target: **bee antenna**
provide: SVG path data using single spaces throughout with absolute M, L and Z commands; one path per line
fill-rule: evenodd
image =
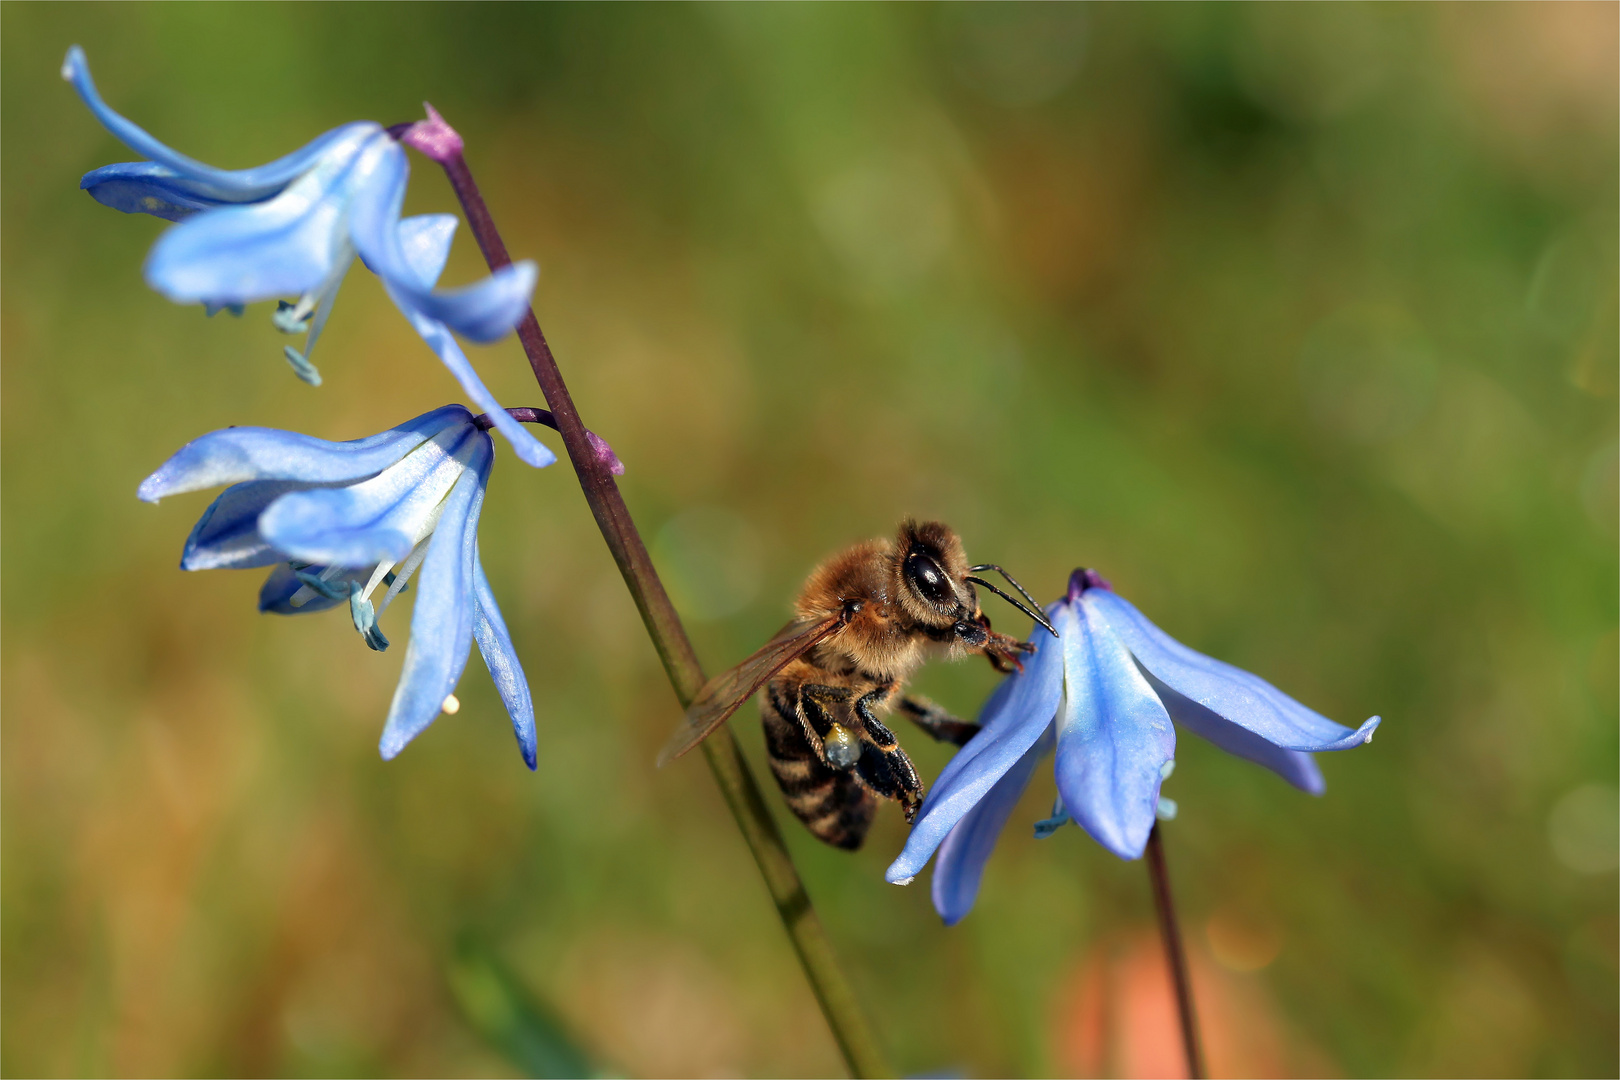
M 1000 574 L 1021 594 L 1031 607 L 1039 611 L 1040 605 L 1016 579 L 1001 567 L 995 564 L 982 564 L 969 567 L 969 573 L 981 573 L 985 571 L 994 570 Z
M 1008 579 L 1026 598 L 1030 599 L 1030 606 L 1026 606 L 1017 599 L 983 579 L 969 575 L 964 580 L 985 587 L 1011 604 L 1017 609 L 1030 617 L 1054 636 L 1058 636 L 1056 629 L 1034 603 L 1033 599 L 1008 575 Z M 982 568 L 973 566 L 974 571 Z M 999 571 L 1000 567 L 991 567 Z M 1005 571 L 1000 571 L 1006 576 Z

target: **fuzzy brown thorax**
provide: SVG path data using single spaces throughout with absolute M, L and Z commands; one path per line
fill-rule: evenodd
M 816 666 L 833 671 L 859 672 L 881 681 L 903 682 L 926 659 L 943 653 L 956 660 L 983 640 L 982 617 L 972 585 L 966 582 L 968 562 L 959 537 L 943 523 L 903 521 L 895 540 L 877 538 L 850 547 L 821 564 L 811 573 L 795 605 L 798 618 L 813 621 L 840 615 L 845 621 L 839 632 L 818 646 L 809 658 Z

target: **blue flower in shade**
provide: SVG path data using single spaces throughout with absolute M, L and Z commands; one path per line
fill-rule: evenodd
M 1045 835 L 1071 816 L 1105 847 L 1125 860 L 1141 857 L 1157 815 L 1174 813 L 1168 800 L 1160 800 L 1160 786 L 1173 764 L 1176 738 L 1172 720 L 1229 752 L 1263 765 L 1306 792 L 1321 795 L 1325 784 L 1310 753 L 1346 749 L 1368 742 L 1380 721 L 1375 716 L 1353 731 L 1310 710 L 1256 676 L 1187 648 L 1160 630 L 1093 571 L 1075 571 L 1066 597 L 1046 609 L 1059 637 L 1037 629 L 1031 641 L 1037 651 L 991 695 L 981 714 L 982 728 L 947 765 L 926 798 L 903 851 L 885 874 L 889 882 L 907 884 L 938 850 L 932 883 L 933 902 L 948 925 L 959 921 L 973 907 L 986 859 L 1043 755 L 1056 747 L 1055 774 L 1061 806 L 1036 831 Z
M 172 150 L 103 103 L 91 79 L 83 50 L 71 47 L 61 72 L 111 134 L 150 160 L 101 167 L 85 175 L 80 185 L 101 203 L 129 213 L 147 213 L 179 223 L 161 236 L 144 265 L 148 284 L 174 301 L 204 303 L 210 312 L 288 296 L 273 320 L 283 332 L 308 334 L 303 351 L 287 347 L 287 359 L 305 381 L 320 382 L 307 358 L 328 318 L 339 286 L 356 254 L 381 278 L 395 302 L 414 321 L 419 315 L 477 342 L 494 342 L 509 332 L 526 311 L 538 272 L 534 262 L 515 263 L 466 288 L 439 292 L 413 272 L 397 231 L 408 175 L 406 153 L 387 129 L 373 122 L 354 122 L 329 131 L 301 149 L 268 164 L 244 170 L 218 170 Z
M 447 706 L 475 640 L 509 713 L 526 764 L 536 766 L 536 731 L 529 688 L 478 557 L 477 523 L 493 458 L 492 440 L 466 408 L 450 404 L 371 438 L 335 443 L 272 428 L 238 427 L 212 432 L 186 445 L 141 484 L 137 495 L 145 501 L 226 484 L 230 485 L 206 510 L 184 545 L 182 570 L 275 566 L 260 592 L 259 610 L 285 614 L 317 611 L 346 603 L 365 644 L 379 651 L 388 645 L 376 620 L 414 577 L 417 592 L 406 656 L 381 740 L 381 756 L 391 760 Z

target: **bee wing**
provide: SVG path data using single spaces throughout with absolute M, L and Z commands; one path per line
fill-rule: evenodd
M 684 721 L 659 754 L 658 765 L 663 766 L 691 750 L 728 718 L 763 685 L 789 664 L 842 626 L 845 620 L 837 614 L 818 621 L 795 620 L 739 665 L 714 677 L 704 685 L 686 712 Z

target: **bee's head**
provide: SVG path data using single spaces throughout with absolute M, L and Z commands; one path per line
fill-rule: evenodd
M 969 645 L 982 644 L 986 636 L 973 586 L 965 580 L 969 571 L 967 559 L 960 540 L 948 526 L 938 522 L 918 522 L 907 520 L 900 527 L 895 550 L 893 595 L 901 608 L 913 622 L 937 631 L 955 631 L 954 636 Z
M 969 566 L 960 540 L 950 528 L 941 523 L 906 521 L 901 525 L 895 550 L 893 594 L 911 621 L 929 630 L 931 637 L 975 647 L 982 646 L 991 636 L 990 623 L 979 607 L 974 585 L 983 585 L 1055 635 L 1056 631 L 1032 598 L 1010 575 L 996 565 Z M 974 574 L 989 570 L 1000 572 L 1022 597 L 1027 604 Z

